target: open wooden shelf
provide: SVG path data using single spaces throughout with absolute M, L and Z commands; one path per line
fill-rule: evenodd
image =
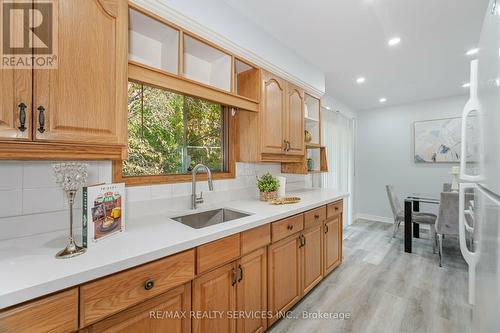
M 231 90 L 231 80 L 232 56 L 202 41 L 195 37 L 190 35 L 185 32 L 183 35 L 183 77 L 230 92 Z
M 179 39 L 180 31 L 154 19 L 132 8 L 129 8 L 129 60 L 135 61 L 176 75 L 178 74 L 179 52 Z
M 305 154 L 304 158 L 301 162 L 293 163 L 281 163 L 281 173 L 304 174 L 317 174 L 329 171 L 328 170 L 326 155 L 326 148 L 318 145 L 317 147 L 308 147 Z M 314 162 L 313 170 L 308 170 L 307 165 L 307 158 L 312 158 Z

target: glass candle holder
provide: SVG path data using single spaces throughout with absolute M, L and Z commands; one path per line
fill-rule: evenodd
M 56 181 L 66 193 L 69 203 L 69 221 L 70 225 L 69 232 L 68 245 L 56 254 L 56 258 L 70 258 L 85 253 L 85 248 L 78 246 L 74 240 L 73 229 L 73 206 L 77 191 L 86 183 L 88 175 L 87 171 L 88 167 L 87 163 L 71 162 L 67 162 L 65 163 L 58 163 L 53 165 L 54 172 Z

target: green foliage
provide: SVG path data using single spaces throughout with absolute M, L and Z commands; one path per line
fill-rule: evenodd
M 160 175 L 185 173 L 189 171 L 191 166 L 198 163 L 204 163 L 211 169 L 215 171 L 223 171 L 224 167 L 223 150 L 223 109 L 221 105 L 199 99 L 178 94 L 161 89 L 129 81 L 128 90 L 128 160 L 123 162 L 122 171 L 124 176 Z
M 279 186 L 279 181 L 275 178 L 268 172 L 267 173 L 260 177 L 257 181 L 257 186 L 261 193 L 262 192 L 273 192 L 278 190 Z

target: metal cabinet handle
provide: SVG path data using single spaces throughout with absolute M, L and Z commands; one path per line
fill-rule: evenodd
M 287 227 L 288 230 L 292 230 L 294 226 L 292 224 L 288 224 Z
M 231 272 L 232 276 L 231 279 L 232 277 L 232 281 L 231 285 L 234 286 L 237 282 L 237 275 L 236 270 L 234 267 Z
M 305 245 L 306 241 L 305 242 L 305 237 L 304 235 L 300 235 L 299 238 L 300 242 L 299 244 L 299 248 L 301 248 Z
M 39 123 L 39 128 L 37 129 L 40 133 L 44 133 L 45 131 L 45 127 L 44 129 L 45 123 L 45 116 L 44 111 L 45 113 L 45 109 L 43 106 L 39 106 L 37 109 L 39 112 L 39 118 L 38 116 Z
M 239 276 L 238 283 L 242 281 L 243 279 L 243 269 L 241 265 L 239 265 L 238 268 L 239 272 Z
M 328 225 L 325 225 L 325 234 L 329 232 L 329 230 Z
M 290 143 L 287 139 L 286 143 L 287 147 L 286 151 L 289 151 L 290 149 Z
M 144 289 L 147 290 L 151 290 L 154 286 L 154 281 L 150 279 L 146 281 L 144 285 Z
M 287 140 L 284 140 L 283 143 L 283 149 L 286 153 L 287 149 Z
M 26 111 L 27 105 L 22 102 L 18 105 L 19 111 L 19 118 L 20 126 L 17 128 L 22 132 L 24 132 L 27 128 L 25 127 L 26 117 Z

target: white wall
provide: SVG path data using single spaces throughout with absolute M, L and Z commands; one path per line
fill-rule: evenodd
M 452 164 L 416 164 L 413 160 L 413 121 L 427 120 L 459 116 L 467 99 L 465 96 L 454 97 L 411 104 L 363 111 L 357 113 L 355 173 L 355 184 L 356 191 L 355 212 L 359 218 L 368 215 L 385 218 L 389 222 L 392 216 L 385 189 L 385 184 L 393 184 L 399 193 L 400 198 L 415 192 L 439 196 L 443 183 L 452 181 L 450 175 Z M 422 207 L 432 211 L 436 207 Z
M 339 112 L 345 116 L 349 118 L 356 118 L 357 113 L 356 110 L 355 110 L 338 99 L 334 97 L 328 95 L 324 95 L 321 99 L 321 103 L 322 107 L 329 109 L 331 111 L 335 112 Z
M 221 0 L 202 1 L 196 0 L 131 0 L 135 3 L 160 15 L 189 30 L 197 30 L 192 32 L 199 34 L 203 37 L 259 65 L 259 58 L 264 59 L 272 68 L 265 69 L 276 71 L 282 70 L 298 80 L 322 92 L 325 92 L 325 75 L 318 67 L 306 61 L 294 51 L 287 47 Z M 196 28 L 197 24 L 204 27 Z M 276 74 L 283 74 L 278 72 Z

